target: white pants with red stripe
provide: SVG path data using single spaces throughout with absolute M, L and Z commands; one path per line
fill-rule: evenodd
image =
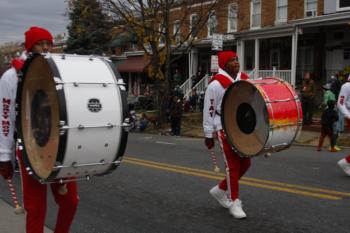
M 226 171 L 226 176 L 219 184 L 219 188 L 223 190 L 228 190 L 230 196 L 233 201 L 239 197 L 239 179 L 243 176 L 250 166 L 251 162 L 250 163 L 250 158 L 243 158 L 236 154 L 232 149 L 225 136 L 224 129 L 217 132 L 218 139 L 224 156 Z
M 21 153 L 17 150 L 17 155 L 19 162 L 21 172 L 23 197 L 24 207 L 26 211 L 26 233 L 43 233 L 47 206 L 47 186 L 49 185 L 39 183 L 36 179 L 29 175 L 25 168 Z M 78 201 L 77 186 L 76 182 L 66 183 L 68 192 L 64 195 L 59 194 L 59 189 L 62 184 L 56 183 L 50 184 L 51 189 L 56 203 L 58 204 L 59 208 L 55 229 L 54 233 L 68 233 L 77 209 Z

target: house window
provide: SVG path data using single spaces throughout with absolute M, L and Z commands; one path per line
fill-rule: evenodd
M 197 14 L 193 14 L 190 16 L 190 20 L 191 36 L 192 38 L 196 38 L 197 36 L 198 31 L 197 30 L 198 20 L 198 16 Z
M 305 0 L 305 17 L 313 17 L 317 15 L 317 0 Z
M 209 16 L 208 23 L 208 37 L 212 37 L 213 33 L 217 32 L 216 31 L 217 22 L 216 15 L 214 11 L 212 11 Z
M 180 25 L 180 22 L 181 21 L 177 20 L 174 22 L 173 29 L 173 33 L 176 45 L 177 43 L 178 45 L 181 41 Z
M 279 22 L 285 22 L 287 21 L 288 11 L 288 0 L 277 0 L 276 5 L 276 21 Z
M 232 32 L 237 31 L 237 10 L 238 12 L 237 5 L 235 4 L 230 4 L 228 7 L 228 32 Z
M 340 11 L 350 10 L 350 1 L 348 0 L 336 0 L 337 2 L 337 10 Z
M 251 3 L 251 28 L 260 27 L 261 23 L 261 0 L 252 0 Z

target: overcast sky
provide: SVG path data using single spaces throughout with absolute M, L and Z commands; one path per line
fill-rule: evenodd
M 0 0 L 0 45 L 4 44 L 5 42 L 18 41 L 24 42 L 24 32 L 31 26 L 40 26 L 49 30 L 54 36 L 61 33 L 66 32 L 66 27 L 68 23 L 68 17 L 63 15 L 66 13 L 67 3 L 63 0 Z

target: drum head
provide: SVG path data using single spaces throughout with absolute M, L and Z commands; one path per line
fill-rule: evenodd
M 234 83 L 227 89 L 223 98 L 222 107 L 222 114 L 221 116 L 222 124 L 229 142 L 232 146 L 241 156 L 248 157 L 255 156 L 262 152 L 269 135 L 269 123 L 268 112 L 266 108 L 265 102 L 258 89 L 254 85 L 247 81 L 242 80 Z
M 21 88 L 20 110 L 21 132 L 25 150 L 26 158 L 35 174 L 41 178 L 46 179 L 50 174 L 55 164 L 58 151 L 59 137 L 59 110 L 58 99 L 53 76 L 50 66 L 46 59 L 42 56 L 35 56 L 30 62 L 24 74 L 24 79 Z

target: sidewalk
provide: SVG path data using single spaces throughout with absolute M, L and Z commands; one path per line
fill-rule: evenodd
M 25 216 L 24 214 L 16 215 L 14 212 L 14 208 L 0 198 L 0 232 L 3 233 L 25 233 Z M 52 233 L 54 232 L 45 227 L 45 233 Z

